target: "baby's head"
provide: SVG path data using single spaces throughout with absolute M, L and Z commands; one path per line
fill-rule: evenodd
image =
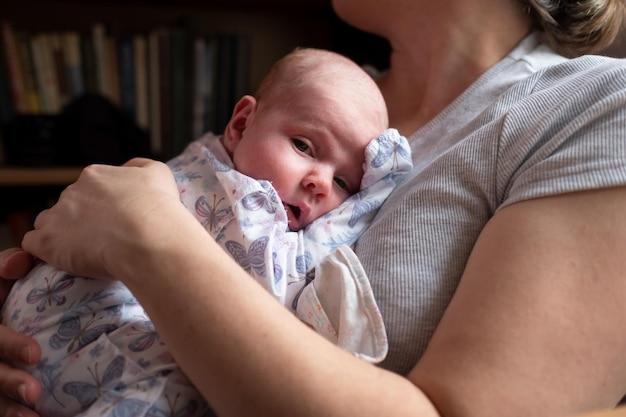
M 277 62 L 260 85 L 255 96 L 245 96 L 236 105 L 231 119 L 224 133 L 223 141 L 238 171 L 254 178 L 272 182 L 286 209 L 291 230 L 296 230 L 304 227 L 320 216 L 336 207 L 348 197 L 360 189 L 366 145 L 388 127 L 387 111 L 383 97 L 373 80 L 357 65 L 347 58 L 333 52 L 315 49 L 298 49 Z
M 256 100 L 268 106 L 281 106 L 286 101 L 294 104 L 312 99 L 305 94 L 315 92 L 327 98 L 332 97 L 341 103 L 351 106 L 356 106 L 361 118 L 370 120 L 373 125 L 377 124 L 385 130 L 388 126 L 388 119 L 386 106 L 381 93 L 373 79 L 360 67 L 347 57 L 331 51 L 311 48 L 300 48 L 285 56 L 274 64 L 259 86 L 255 94 Z

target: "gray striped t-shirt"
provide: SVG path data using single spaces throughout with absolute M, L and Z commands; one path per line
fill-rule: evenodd
M 516 202 L 548 195 L 626 184 L 626 61 L 594 56 L 589 56 L 568 60 L 556 54 L 531 35 L 521 42 L 510 54 L 484 74 L 437 117 L 409 138 L 413 154 L 414 170 L 404 184 L 400 185 L 381 208 L 371 226 L 357 243 L 356 251 L 368 274 L 387 327 L 390 351 L 382 366 L 399 373 L 406 374 L 421 356 L 456 288 L 471 250 L 484 225 L 498 210 Z

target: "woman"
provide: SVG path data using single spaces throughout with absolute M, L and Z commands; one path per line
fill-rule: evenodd
M 84 275 L 119 278 L 135 292 L 183 369 L 221 416 L 278 415 L 560 416 L 614 406 L 626 391 L 626 283 L 624 279 L 626 240 L 626 131 L 626 62 L 591 57 L 569 60 L 549 49 L 549 43 L 566 55 L 595 50 L 613 40 L 625 14 L 622 1 L 402 0 L 336 0 L 332 3 L 340 17 L 359 28 L 388 38 L 392 47 L 391 68 L 378 79 L 389 109 L 391 124 L 409 138 L 414 154 L 414 173 L 388 200 L 355 248 L 370 278 L 388 330 L 390 354 L 381 367 L 373 367 L 338 350 L 294 320 L 224 255 L 180 206 L 164 165 L 137 159 L 124 168 L 91 167 L 64 194 L 57 206 L 41 215 L 24 241 L 25 249 L 58 266 Z M 0 377 L 6 393 L 13 394 L 26 378 L 6 370 Z M 4 352 L 20 344 L 15 336 L 2 339 Z M 83 227 L 68 231 L 66 225 L 79 221 Z M 95 234 L 105 237 L 94 243 L 88 239 Z M 184 270 L 184 283 L 173 279 Z

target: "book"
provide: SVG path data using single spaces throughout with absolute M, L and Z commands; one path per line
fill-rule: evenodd
M 82 66 L 82 72 L 81 70 L 84 86 L 84 93 L 100 93 L 97 71 L 97 65 L 95 56 L 94 43 L 92 36 L 80 36 L 80 46 Z
M 40 111 L 43 113 L 49 113 L 51 106 L 50 92 L 46 88 L 46 83 L 45 70 L 44 68 L 45 62 L 42 43 L 41 39 L 43 35 L 36 35 L 30 39 L 32 58 L 33 56 L 33 64 L 37 88 L 39 92 L 39 97 Z
M 32 54 L 29 34 L 23 31 L 17 31 L 15 34 L 16 47 L 22 73 L 23 82 L 24 86 L 24 90 L 28 113 L 40 113 L 40 103 Z
M 69 31 L 62 34 L 62 43 L 64 62 L 66 81 L 67 79 L 67 86 L 70 99 L 74 99 L 81 96 L 85 93 L 85 88 L 81 48 L 81 37 L 79 33 L 74 31 Z
M 6 66 L 4 61 L 4 57 L 0 53 L 0 123 L 5 124 L 12 120 L 14 114 L 13 109 L 13 104 L 10 89 L 8 77 L 6 70 Z M 4 149 L 0 131 L 0 154 Z M 5 159 L 3 153 L 0 159 L 0 163 L 4 162 Z
M 170 74 L 170 29 L 164 28 L 159 33 L 159 69 L 160 113 L 161 159 L 168 159 L 175 155 L 171 151 L 171 144 L 170 140 L 171 136 L 170 95 L 170 87 L 171 83 Z
M 150 30 L 148 37 L 148 58 L 149 62 L 148 69 L 149 97 L 149 127 L 151 139 L 151 149 L 155 156 L 161 156 L 163 151 L 162 145 L 161 128 L 161 113 L 160 72 L 160 53 L 159 55 L 161 29 Z
M 52 59 L 52 67 L 54 72 L 54 76 L 56 80 L 59 100 L 59 111 L 69 103 L 70 99 L 69 83 L 67 79 L 66 62 L 61 35 L 55 31 L 49 34 L 49 46 Z
M 195 41 L 194 70 L 193 128 L 192 135 L 194 139 L 209 131 L 219 133 L 216 129 L 215 101 L 216 65 L 216 39 L 212 36 L 198 36 Z
M 115 36 L 106 36 L 105 43 L 106 54 L 108 55 L 110 81 L 109 86 L 108 98 L 117 106 L 121 106 L 121 89 L 119 67 L 119 62 L 118 43 Z
M 133 39 L 129 36 L 122 36 L 118 38 L 117 47 L 118 73 L 120 89 L 120 105 L 124 112 L 128 115 L 130 119 L 135 120 L 136 116 L 135 74 L 135 69 L 133 45 Z
M 52 114 L 57 113 L 61 110 L 60 97 L 56 75 L 56 71 L 54 67 L 54 60 L 52 54 L 52 50 L 48 34 L 42 33 L 31 38 L 31 48 L 33 56 L 33 61 L 36 75 L 37 87 L 39 92 L 41 113 L 46 114 Z
M 22 71 L 19 62 L 14 33 L 12 25 L 7 20 L 0 22 L 0 33 L 4 54 L 4 61 L 6 65 L 6 72 L 8 76 L 10 89 L 12 100 L 13 110 L 18 113 L 24 113 L 28 111 L 28 107 L 24 88 L 24 84 L 22 76 Z
M 134 62 L 134 78 L 136 105 L 136 122 L 138 126 L 144 129 L 149 129 L 149 117 L 148 74 L 148 66 L 147 62 L 148 58 L 147 41 L 145 35 L 135 35 L 133 38 Z
M 45 88 L 48 92 L 49 98 L 49 106 L 48 113 L 52 114 L 56 114 L 60 112 L 63 106 L 63 102 L 58 73 L 58 70 L 55 55 L 55 35 L 52 33 L 45 33 L 41 35 L 41 52 L 43 55 L 43 65 Z
M 184 28 L 173 28 L 170 32 L 170 92 L 169 96 L 170 100 L 170 125 L 171 155 L 178 155 L 189 141 L 190 137 L 190 127 L 191 119 L 188 82 L 191 71 L 190 60 L 190 54 L 188 48 L 188 34 Z
M 105 28 L 102 23 L 95 23 L 92 27 L 92 34 L 91 38 L 93 43 L 93 47 L 96 79 L 97 83 L 97 92 L 103 96 L 111 99 L 111 67 L 107 42 L 107 37 Z
M 194 64 L 193 66 L 194 72 L 193 76 L 194 84 L 192 110 L 192 136 L 196 138 L 200 137 L 204 131 L 205 103 L 205 99 L 208 92 L 208 88 L 205 76 L 205 65 L 207 58 L 207 40 L 202 36 L 197 36 L 194 40 Z

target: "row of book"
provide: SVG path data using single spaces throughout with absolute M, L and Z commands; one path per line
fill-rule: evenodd
M 180 152 L 189 141 L 207 131 L 221 132 L 229 118 L 235 103 L 243 95 L 249 93 L 249 39 L 244 33 L 201 35 L 183 26 L 153 28 L 149 33 L 111 34 L 103 23 L 94 23 L 89 34 L 71 31 L 33 33 L 14 27 L 9 21 L 1 21 L 0 26 L 1 45 L 0 86 L 0 120 L 6 124 L 17 114 L 58 114 L 73 100 L 86 94 L 100 94 L 124 111 L 138 126 L 150 132 L 153 155 L 167 158 Z

